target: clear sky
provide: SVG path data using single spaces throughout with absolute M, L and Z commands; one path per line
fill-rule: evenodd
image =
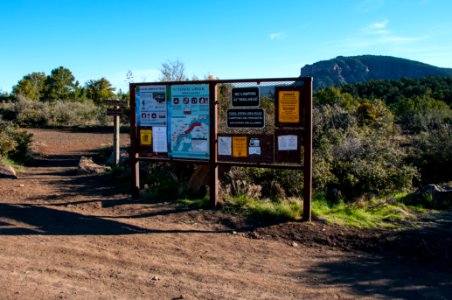
M 71 70 L 75 77 L 83 86 L 87 80 L 105 77 L 116 87 L 127 91 L 126 73 L 131 69 L 135 82 L 158 80 L 161 64 L 169 60 L 181 60 L 185 65 L 188 76 L 204 77 L 209 73 L 222 79 L 277 77 L 297 77 L 302 66 L 341 55 L 346 56 L 366 54 L 385 55 L 407 58 L 442 67 L 452 68 L 452 0 L 209 0 L 0 0 L 0 90 L 7 93 L 24 75 L 34 72 L 50 73 L 52 69 L 63 66 Z

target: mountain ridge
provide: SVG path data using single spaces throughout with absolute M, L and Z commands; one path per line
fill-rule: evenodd
M 443 68 L 408 59 L 390 56 L 376 55 L 361 55 L 359 56 L 339 56 L 333 59 L 320 61 L 310 65 L 308 64 L 301 68 L 300 76 L 310 76 L 314 77 L 314 88 L 321 88 L 344 84 L 350 84 L 372 80 L 397 80 L 403 78 L 407 78 L 436 77 L 443 76 L 447 77 L 452 76 L 452 68 Z

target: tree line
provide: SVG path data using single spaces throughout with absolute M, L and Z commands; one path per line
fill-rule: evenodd
M 30 100 L 37 100 L 46 102 L 50 102 L 58 100 L 69 101 L 76 101 L 83 102 L 88 99 L 92 100 L 97 104 L 106 99 L 110 99 L 118 96 L 115 93 L 115 89 L 109 81 L 104 77 L 97 79 L 89 80 L 82 86 L 75 78 L 72 72 L 67 68 L 61 66 L 52 70 L 48 76 L 42 72 L 33 72 L 24 76 L 12 89 L 12 94 L 16 97 L 20 95 Z M 122 91 L 118 92 L 119 96 L 124 97 Z

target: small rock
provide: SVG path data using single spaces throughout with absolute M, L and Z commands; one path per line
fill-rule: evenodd
M 150 279 L 154 281 L 159 281 L 160 279 L 160 277 L 158 276 L 154 276 Z
M 232 231 L 232 234 L 235 235 L 237 234 L 237 231 Z
M 293 247 L 298 247 L 298 243 L 294 242 L 292 242 L 291 245 Z
M 79 162 L 77 174 L 79 175 L 94 174 L 101 174 L 111 170 L 111 168 L 107 166 L 102 166 L 95 163 L 91 160 L 93 159 L 82 156 Z
M 17 179 L 17 176 L 15 171 L 13 167 L 8 165 L 1 165 L 0 168 L 0 178 L 10 178 Z
M 255 239 L 259 239 L 260 237 L 260 235 L 258 233 L 254 232 L 250 232 L 249 235 L 249 237 Z

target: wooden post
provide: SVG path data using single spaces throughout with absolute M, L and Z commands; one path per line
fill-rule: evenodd
M 119 115 L 115 115 L 114 118 L 114 137 L 113 141 L 114 149 L 114 164 L 117 165 L 119 164 L 120 158 L 120 117 Z M 119 106 L 115 106 L 116 109 L 119 109 Z
M 137 133 L 136 110 L 135 87 L 134 83 L 129 85 L 130 97 L 130 147 L 131 147 L 130 154 L 131 179 L 132 189 L 131 193 L 133 199 L 139 198 L 140 190 L 139 162 L 137 159 L 138 154 L 137 153 Z
M 210 149 L 209 172 L 210 175 L 209 180 L 209 188 L 210 204 L 213 208 L 217 206 L 219 181 L 218 175 L 217 152 L 217 136 L 218 126 L 217 128 L 218 118 L 216 84 L 215 82 L 209 82 L 209 98 L 210 120 Z
M 304 82 L 303 93 L 303 103 L 305 115 L 304 134 L 304 189 L 303 212 L 303 220 L 310 222 L 311 220 L 312 198 L 312 157 L 313 153 L 312 132 L 313 131 L 312 126 L 312 77 L 308 77 Z

